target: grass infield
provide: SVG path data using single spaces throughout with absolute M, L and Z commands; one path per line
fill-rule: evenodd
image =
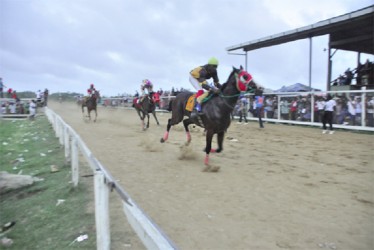
M 11 249 L 36 249 L 40 250 L 63 249 L 96 249 L 96 237 L 94 211 L 92 207 L 93 201 L 92 178 L 80 178 L 80 182 L 77 188 L 73 188 L 71 181 L 71 174 L 70 165 L 66 165 L 64 157 L 64 148 L 60 145 L 51 126 L 45 116 L 38 116 L 35 121 L 25 120 L 0 120 L 0 171 L 5 171 L 12 174 L 32 175 L 40 180 L 27 187 L 7 192 L 0 195 L 0 225 L 12 221 L 16 222 L 11 231 L 2 236 L 14 240 Z M 58 172 L 51 171 L 51 165 L 57 166 Z M 82 241 L 76 241 L 78 237 L 86 234 L 89 238 L 81 237 Z M 82 165 L 81 170 L 89 167 Z M 0 245 L 0 249 L 4 249 L 4 246 Z

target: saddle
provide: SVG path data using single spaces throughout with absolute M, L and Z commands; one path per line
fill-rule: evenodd
M 186 111 L 188 111 L 192 112 L 195 106 L 196 98 L 198 97 L 198 93 L 196 93 L 192 95 L 188 98 L 186 105 Z M 214 94 L 209 92 L 209 93 L 202 101 L 202 103 L 204 103 L 211 99 L 211 98 Z

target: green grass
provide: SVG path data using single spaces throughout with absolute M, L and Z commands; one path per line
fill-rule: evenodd
M 70 165 L 65 165 L 64 148 L 60 145 L 50 124 L 44 116 L 38 116 L 36 120 L 32 122 L 28 120 L 0 120 L 0 171 L 7 171 L 8 173 L 30 175 L 43 179 L 30 186 L 8 192 L 0 195 L 0 221 L 1 225 L 9 221 L 17 221 L 12 231 L 5 235 L 14 241 L 10 249 L 36 249 L 40 250 L 63 249 L 96 249 L 94 211 L 90 206 L 93 200 L 92 179 L 82 180 L 77 188 L 72 187 Z M 88 234 L 88 239 L 84 241 L 71 243 L 81 234 Z M 51 165 L 57 165 L 60 171 L 51 174 Z M 66 200 L 61 204 L 56 206 L 58 199 Z

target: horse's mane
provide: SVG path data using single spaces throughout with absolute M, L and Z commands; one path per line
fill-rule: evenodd
M 225 87 L 226 89 L 227 83 L 228 83 L 230 78 L 238 71 L 238 68 L 237 70 L 234 66 L 233 69 L 228 78 L 226 82 L 223 84 L 222 85 L 220 89 L 222 90 L 220 91 L 224 91 Z

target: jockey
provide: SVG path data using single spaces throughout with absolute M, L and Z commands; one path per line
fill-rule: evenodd
M 216 58 L 213 57 L 209 59 L 207 64 L 196 68 L 191 71 L 189 80 L 193 87 L 198 91 L 196 95 L 196 104 L 195 109 L 191 116 L 194 116 L 201 112 L 201 103 L 204 98 L 208 96 L 210 90 L 217 94 L 220 92 L 220 85 L 217 73 L 217 70 L 219 62 Z M 207 79 L 213 78 L 214 86 L 209 85 L 207 80 Z M 203 88 L 204 89 L 209 91 L 204 92 Z
M 151 81 L 147 79 L 145 79 L 142 81 L 141 88 L 141 97 L 139 101 L 138 99 L 138 103 L 143 101 L 143 100 L 145 96 L 146 95 L 145 90 L 147 90 L 147 94 L 151 96 L 150 97 L 152 97 L 151 94 L 152 96 L 153 90 L 153 85 Z
M 91 97 L 96 91 L 95 86 L 94 88 L 94 83 L 93 85 L 91 82 L 90 87 L 91 88 L 87 89 L 88 96 Z

